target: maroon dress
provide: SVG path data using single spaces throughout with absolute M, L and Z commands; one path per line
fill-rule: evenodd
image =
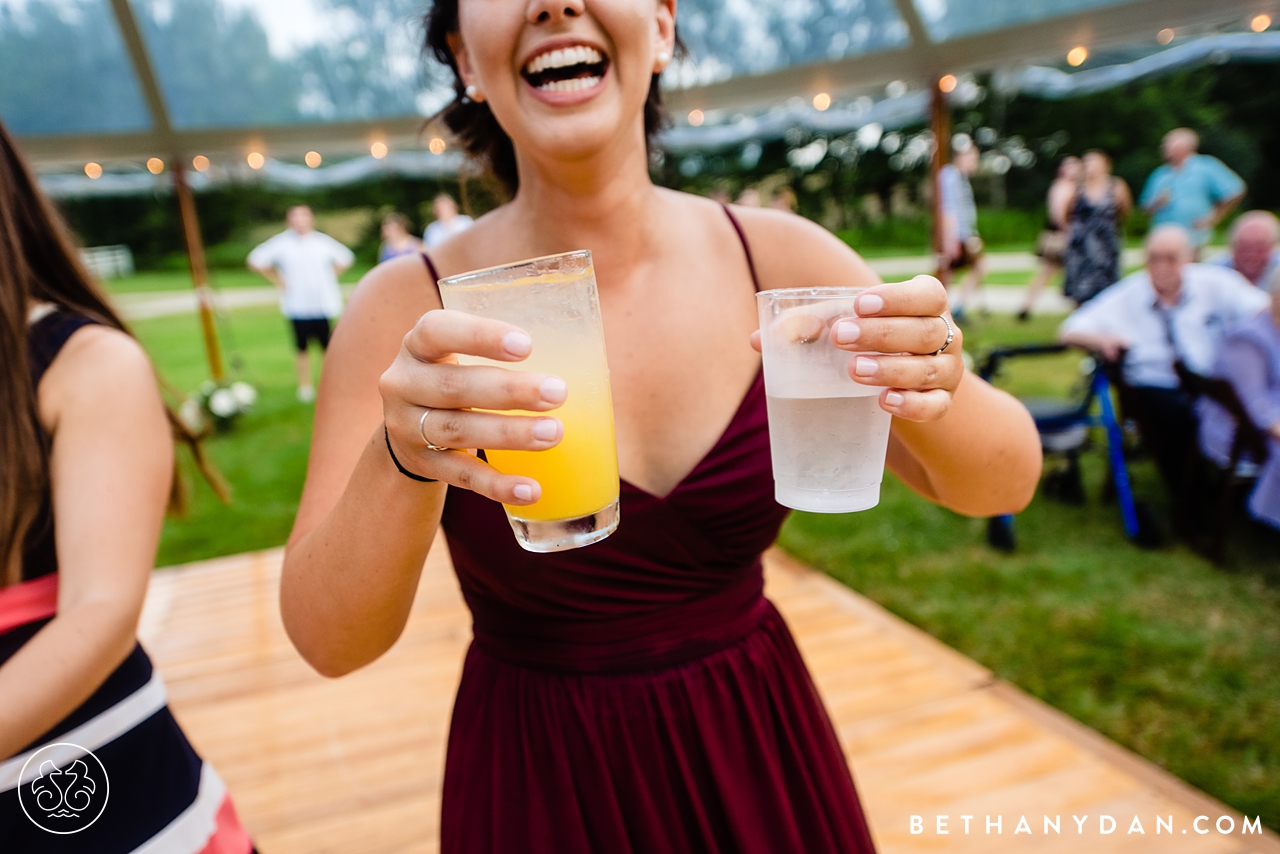
M 875 851 L 837 737 L 782 616 L 763 595 L 761 554 L 772 544 L 788 511 L 774 502 L 763 378 L 758 375 L 724 433 L 688 476 L 662 499 L 622 481 L 620 526 L 611 537 L 585 548 L 550 554 L 527 553 L 517 545 L 500 504 L 469 491 L 450 489 L 442 519 L 456 571 L 474 622 L 474 639 L 466 658 L 450 729 L 443 790 L 441 837 L 443 854 L 555 854 L 681 852 L 822 853 Z

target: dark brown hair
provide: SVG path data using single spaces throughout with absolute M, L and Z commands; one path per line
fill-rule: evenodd
M 425 51 L 453 71 L 455 98 L 434 117 L 440 119 L 458 139 L 467 153 L 487 167 L 512 196 L 518 188 L 519 180 L 514 150 L 511 140 L 493 114 L 487 103 L 471 101 L 465 94 L 465 88 L 448 42 L 448 36 L 458 30 L 458 0 L 434 0 L 424 19 Z M 644 108 L 644 121 L 646 142 L 651 151 L 654 137 L 669 124 L 669 116 L 663 104 L 659 83 L 660 74 L 653 74 Z M 676 58 L 685 56 L 687 52 L 677 34 L 674 52 Z
M 101 292 L 82 263 L 65 224 L 38 188 L 32 173 L 22 159 L 5 126 L 0 121 L 0 588 L 20 580 L 21 556 L 29 532 L 38 515 L 48 486 L 48 439 L 37 419 L 36 391 L 31 382 L 27 351 L 27 318 L 29 302 L 47 302 L 128 334 L 128 329 Z M 195 437 L 169 408 L 168 416 L 176 437 L 190 445 L 197 462 L 220 497 L 226 497 L 225 487 L 215 472 L 207 466 Z M 182 480 L 175 475 L 170 504 L 178 510 L 183 504 Z

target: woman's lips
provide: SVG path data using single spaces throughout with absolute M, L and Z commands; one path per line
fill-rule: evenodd
M 590 100 L 603 91 L 609 71 L 608 66 L 600 76 L 572 78 L 568 80 L 554 82 L 543 87 L 536 87 L 527 78 L 522 75 L 525 85 L 537 100 L 552 106 L 562 107 L 576 105 Z

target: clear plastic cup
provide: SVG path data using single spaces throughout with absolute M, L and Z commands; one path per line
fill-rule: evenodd
M 762 291 L 757 294 L 776 500 L 786 507 L 813 512 L 838 513 L 868 510 L 878 504 L 892 416 L 878 405 L 881 388 L 857 383 L 847 373 L 852 354 L 831 344 L 831 327 L 838 319 L 856 316 L 855 299 L 864 287 L 819 287 Z
M 514 364 L 461 355 L 462 364 L 487 364 L 509 369 L 558 375 L 569 385 L 566 403 L 552 414 L 564 423 L 564 438 L 555 448 L 541 451 L 486 450 L 487 461 L 501 472 L 533 478 L 542 485 L 541 499 L 529 506 L 504 505 L 519 545 L 533 552 L 552 552 L 582 547 L 603 539 L 615 530 L 619 521 L 619 480 L 614 421 L 598 293 L 590 251 L 576 251 L 448 277 L 439 281 L 444 307 L 517 325 L 531 335 L 534 347 L 527 360 Z

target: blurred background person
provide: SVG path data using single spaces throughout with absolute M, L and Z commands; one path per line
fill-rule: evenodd
M 939 176 L 945 253 L 949 270 L 943 284 L 949 284 L 949 274 L 967 268 L 968 272 L 960 297 L 952 312 L 954 318 L 959 320 L 982 284 L 986 274 L 986 262 L 983 242 L 977 230 L 977 211 L 969 178 L 976 173 L 979 163 L 978 147 L 970 143 L 953 155 L 952 162 L 942 167 Z
M 355 257 L 351 250 L 333 238 L 314 229 L 314 213 L 308 205 L 296 205 L 287 212 L 287 230 L 271 238 L 253 250 L 247 260 L 248 267 L 266 278 L 282 291 L 281 310 L 291 324 L 297 353 L 296 362 L 299 401 L 309 403 L 315 400 L 313 376 L 308 349 L 310 340 L 316 341 L 323 352 L 328 346 L 332 322 L 342 311 L 342 297 L 337 278 L 354 263 Z
M 1067 201 L 1067 217 L 1069 237 L 1065 258 L 1064 295 L 1080 306 L 1119 280 L 1121 269 L 1121 227 L 1132 209 L 1132 197 L 1126 182 L 1111 174 L 1111 161 L 1109 155 L 1094 149 L 1082 157 L 1082 179 Z
M 434 221 L 427 226 L 424 232 L 423 242 L 428 249 L 436 247 L 454 235 L 465 231 L 474 224 L 473 218 L 459 212 L 458 205 L 451 195 L 441 191 L 432 202 Z
M 197 755 L 167 706 L 164 684 L 135 638 L 167 507 L 180 498 L 174 463 L 175 430 L 198 453 L 196 442 L 162 401 L 153 366 L 83 266 L 64 223 L 37 189 L 35 180 L 0 123 L 0 677 L 0 848 L 7 852 L 176 851 L 175 836 L 186 844 L 181 850 L 249 854 L 253 847 L 216 772 Z M 96 764 L 78 773 L 71 764 L 89 752 L 40 752 L 42 762 L 57 757 L 62 783 L 55 783 L 69 807 L 74 786 L 93 782 L 93 796 L 110 797 L 108 819 L 56 836 L 20 815 L 19 788 L 35 781 L 18 775 L 35 752 L 69 740 L 90 746 L 109 777 L 103 781 Z M 106 809 L 107 803 L 91 799 L 89 809 Z
M 1139 422 L 1142 437 L 1174 499 L 1177 527 L 1185 534 L 1192 533 L 1185 479 L 1197 432 L 1197 419 L 1193 400 L 1182 390 L 1173 364 L 1179 360 L 1195 373 L 1210 374 L 1225 336 L 1255 317 L 1268 303 L 1267 296 L 1235 272 L 1211 265 L 1192 263 L 1193 248 L 1189 234 L 1181 226 L 1167 225 L 1153 229 L 1146 242 L 1146 267 L 1125 278 L 1073 312 L 1059 328 L 1059 341 L 1099 353 L 1110 362 L 1123 358 L 1122 372 L 1136 412 L 1125 413 Z
M 784 184 L 776 190 L 768 202 L 767 207 L 792 213 L 796 211 L 798 202 L 796 194 L 790 186 Z
M 1261 312 L 1227 337 L 1223 343 L 1214 366 L 1214 375 L 1230 382 L 1253 424 L 1268 434 L 1268 455 L 1248 502 L 1250 516 L 1280 530 L 1280 271 L 1269 279 L 1270 310 Z M 1199 403 L 1201 448 L 1207 457 L 1221 467 L 1229 466 L 1237 426 L 1229 413 L 1216 402 L 1205 399 Z
M 1038 269 L 1030 283 L 1024 304 L 1018 315 L 1019 321 L 1026 321 L 1030 316 L 1036 301 L 1052 276 L 1063 269 L 1066 250 L 1070 235 L 1067 220 L 1067 209 L 1081 176 L 1081 162 L 1079 157 L 1068 156 L 1061 161 L 1057 174 L 1049 189 L 1046 199 L 1046 224 L 1037 241 L 1036 255 L 1039 259 Z
M 409 232 L 410 225 L 409 220 L 404 215 L 397 212 L 393 212 L 384 218 L 381 227 L 382 243 L 379 250 L 378 259 L 379 263 L 407 254 L 414 254 L 422 251 L 423 242 Z
M 1273 213 L 1263 210 L 1245 212 L 1232 225 L 1229 250 L 1213 258 L 1210 262 L 1237 271 L 1256 286 L 1265 287 L 1280 270 L 1280 221 Z
M 762 202 L 761 195 L 757 188 L 749 186 L 742 190 L 735 203 L 740 206 L 747 207 L 760 207 Z
M 1215 157 L 1198 154 L 1199 136 L 1190 128 L 1176 128 L 1163 137 L 1162 152 L 1165 163 L 1149 176 L 1139 204 L 1151 215 L 1152 229 L 1169 224 L 1179 225 L 1190 233 L 1196 258 L 1211 236 L 1214 228 L 1242 200 L 1247 188 L 1242 178 Z

